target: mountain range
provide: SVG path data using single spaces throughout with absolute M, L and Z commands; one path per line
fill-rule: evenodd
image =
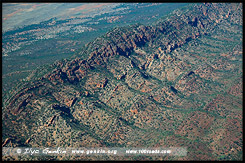
M 151 25 L 138 24 L 115 28 L 104 35 L 87 44 L 80 52 L 69 59 L 64 59 L 47 66 L 36 69 L 24 80 L 19 83 L 3 97 L 2 117 L 3 147 L 157 147 L 187 147 L 188 155 L 183 157 L 171 156 L 139 156 L 132 157 L 114 156 L 95 157 L 83 156 L 36 158 L 27 156 L 19 157 L 5 157 L 4 160 L 39 160 L 43 159 L 68 160 L 157 160 L 242 160 L 242 118 L 242 29 L 243 25 L 242 14 L 242 4 L 236 3 L 207 3 L 203 4 L 192 4 L 168 14 Z

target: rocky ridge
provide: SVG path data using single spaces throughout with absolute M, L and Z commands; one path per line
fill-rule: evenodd
M 197 140 L 204 145 L 205 151 L 196 158 L 203 159 L 217 158 L 219 153 L 224 151 L 221 144 L 218 149 L 207 144 L 213 139 L 217 142 L 222 141 L 211 137 L 212 133 L 206 133 L 202 128 L 211 132 L 211 128 L 217 128 L 215 118 L 223 124 L 233 123 L 234 117 L 241 119 L 239 110 L 229 108 L 242 108 L 240 99 L 231 99 L 236 102 L 232 105 L 219 103 L 219 113 L 213 107 L 217 101 L 211 99 L 210 95 L 214 96 L 219 92 L 226 91 L 227 97 L 233 94 L 232 88 L 239 92 L 239 83 L 229 88 L 227 83 L 232 83 L 231 79 L 225 81 L 221 79 L 224 75 L 224 71 L 217 71 L 211 61 L 203 63 L 207 56 L 186 53 L 180 50 L 207 39 L 221 29 L 229 32 L 228 27 L 232 23 L 242 27 L 241 4 L 202 4 L 191 6 L 186 10 L 177 10 L 165 19 L 160 20 L 151 26 L 135 25 L 115 29 L 87 45 L 80 55 L 87 55 L 88 59 L 83 59 L 79 56 L 71 60 L 65 60 L 57 62 L 51 66 L 51 71 L 46 70 L 41 76 L 33 75 L 19 87 L 10 91 L 10 97 L 4 99 L 3 112 L 4 127 L 3 146 L 16 146 L 20 145 L 41 146 L 55 146 L 59 145 L 74 146 L 156 146 L 149 139 L 160 140 L 158 145 L 166 143 L 168 139 L 174 138 L 186 145 L 190 142 Z M 228 60 L 230 64 L 230 69 L 239 75 L 239 63 Z M 239 120 L 234 140 L 239 142 L 241 124 Z M 230 140 L 235 152 L 239 154 L 240 148 L 234 144 L 233 140 Z M 216 116 L 223 117 L 231 114 L 229 123 Z M 192 152 L 185 159 L 195 159 L 196 152 Z M 44 133 L 46 140 L 42 140 L 39 133 Z M 178 145 L 178 142 L 170 141 L 169 145 Z M 196 128 L 191 121 L 198 120 Z M 209 118 L 208 125 L 202 120 Z M 238 52 L 235 59 L 242 57 Z M 195 143 L 188 146 L 193 150 Z M 229 159 L 233 158 L 235 154 L 231 153 Z M 240 34 L 238 29 L 234 37 Z M 231 53 L 239 49 L 239 45 Z M 183 136 L 187 136 L 188 140 L 184 140 Z M 209 100 L 210 104 L 202 103 Z M 218 96 L 214 99 L 224 99 Z M 199 95 L 193 97 L 194 93 Z M 195 150 L 200 152 L 202 149 Z M 17 138 L 14 138 L 15 133 Z

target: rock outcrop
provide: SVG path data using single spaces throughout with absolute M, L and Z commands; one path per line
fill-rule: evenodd
M 242 135 L 242 62 L 242 31 L 241 4 L 193 4 L 186 9 L 182 9 L 173 13 L 151 25 L 142 25 L 138 24 L 125 27 L 116 28 L 86 45 L 80 54 L 71 59 L 56 62 L 45 70 L 40 70 L 42 75 L 33 74 L 27 81 L 21 83 L 4 98 L 3 107 L 3 146 L 10 146 L 10 139 L 15 135 L 18 139 L 11 141 L 13 146 L 23 145 L 38 146 L 96 147 L 115 146 L 135 147 L 156 146 L 181 146 L 188 147 L 188 155 L 180 159 L 187 160 L 218 159 L 218 155 L 222 153 L 230 160 L 234 158 L 241 159 Z M 228 36 L 233 38 L 234 42 L 227 41 Z M 227 149 L 233 148 L 232 153 Z M 85 60 L 82 56 L 88 56 Z

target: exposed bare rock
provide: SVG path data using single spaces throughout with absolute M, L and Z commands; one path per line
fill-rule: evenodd
M 6 138 L 3 144 L 2 143 L 2 147 L 3 147 L 12 139 L 10 138 Z
M 188 148 L 188 155 L 179 159 L 186 160 L 211 160 L 227 158 L 227 160 L 242 159 L 242 77 L 242 4 L 226 4 L 195 4 L 179 10 L 151 25 L 139 25 L 139 24 L 116 28 L 86 45 L 80 53 L 72 58 L 56 62 L 45 70 L 40 70 L 42 75 L 38 75 L 38 71 L 30 76 L 28 81 L 21 82 L 3 98 L 3 133 L 5 140 L 2 146 L 10 146 L 10 140 L 15 134 L 18 139 L 11 140 L 12 146 L 24 145 L 33 146 L 43 146 L 54 147 L 58 146 L 73 147 L 108 147 L 112 146 L 139 147 L 153 146 L 157 147 L 166 146 L 182 146 Z M 167 156 L 159 159 L 171 159 Z
M 28 138 L 25 143 L 25 144 L 29 144 L 29 143 L 31 140 L 31 138 Z
M 69 107 L 71 107 L 75 102 L 77 98 L 72 98 L 71 100 L 67 99 L 69 100 L 65 100 L 69 102 L 66 102 L 66 105 Z
M 45 124 L 46 127 L 50 126 L 54 121 L 54 120 L 56 117 L 56 115 L 52 116 L 52 118 L 47 122 L 49 123 Z
M 87 91 L 85 91 L 85 96 L 89 96 L 89 92 Z

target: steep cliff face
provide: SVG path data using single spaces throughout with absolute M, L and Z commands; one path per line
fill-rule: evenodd
M 10 92 L 9 97 L 3 98 L 3 146 L 68 146 L 72 147 L 85 146 L 89 147 L 112 146 L 138 147 L 143 146 L 186 146 L 191 150 L 185 158 L 176 158 L 186 160 L 191 159 L 202 160 L 219 159 L 221 153 L 226 151 L 224 159 L 241 159 L 241 146 L 234 142 L 242 143 L 242 132 L 242 97 L 241 82 L 232 83 L 236 80 L 241 81 L 242 37 L 242 4 L 200 4 L 191 6 L 185 9 L 175 11 L 166 18 L 160 20 L 151 26 L 135 25 L 115 29 L 88 44 L 80 55 L 87 55 L 88 59 L 82 59 L 78 55 L 75 59 L 56 62 L 50 68 L 37 73 L 31 76 L 24 82 Z M 218 138 L 217 134 L 213 133 L 215 129 L 220 129 L 229 148 L 233 148 L 233 152 L 227 151 L 222 138 Z M 232 129 L 227 126 L 233 122 L 237 124 L 237 129 Z M 234 133 L 232 139 L 228 140 L 230 133 Z M 224 103 L 218 103 L 216 99 L 222 99 Z M 231 100 L 233 104 L 227 103 L 226 98 Z M 229 121 L 224 121 L 225 117 L 229 117 Z M 233 97 L 235 91 L 238 98 Z M 216 142 L 218 149 L 215 145 L 210 142 Z M 232 43 L 226 39 L 233 39 Z M 204 119 L 209 119 L 207 123 Z M 214 104 L 217 108 L 213 109 Z

